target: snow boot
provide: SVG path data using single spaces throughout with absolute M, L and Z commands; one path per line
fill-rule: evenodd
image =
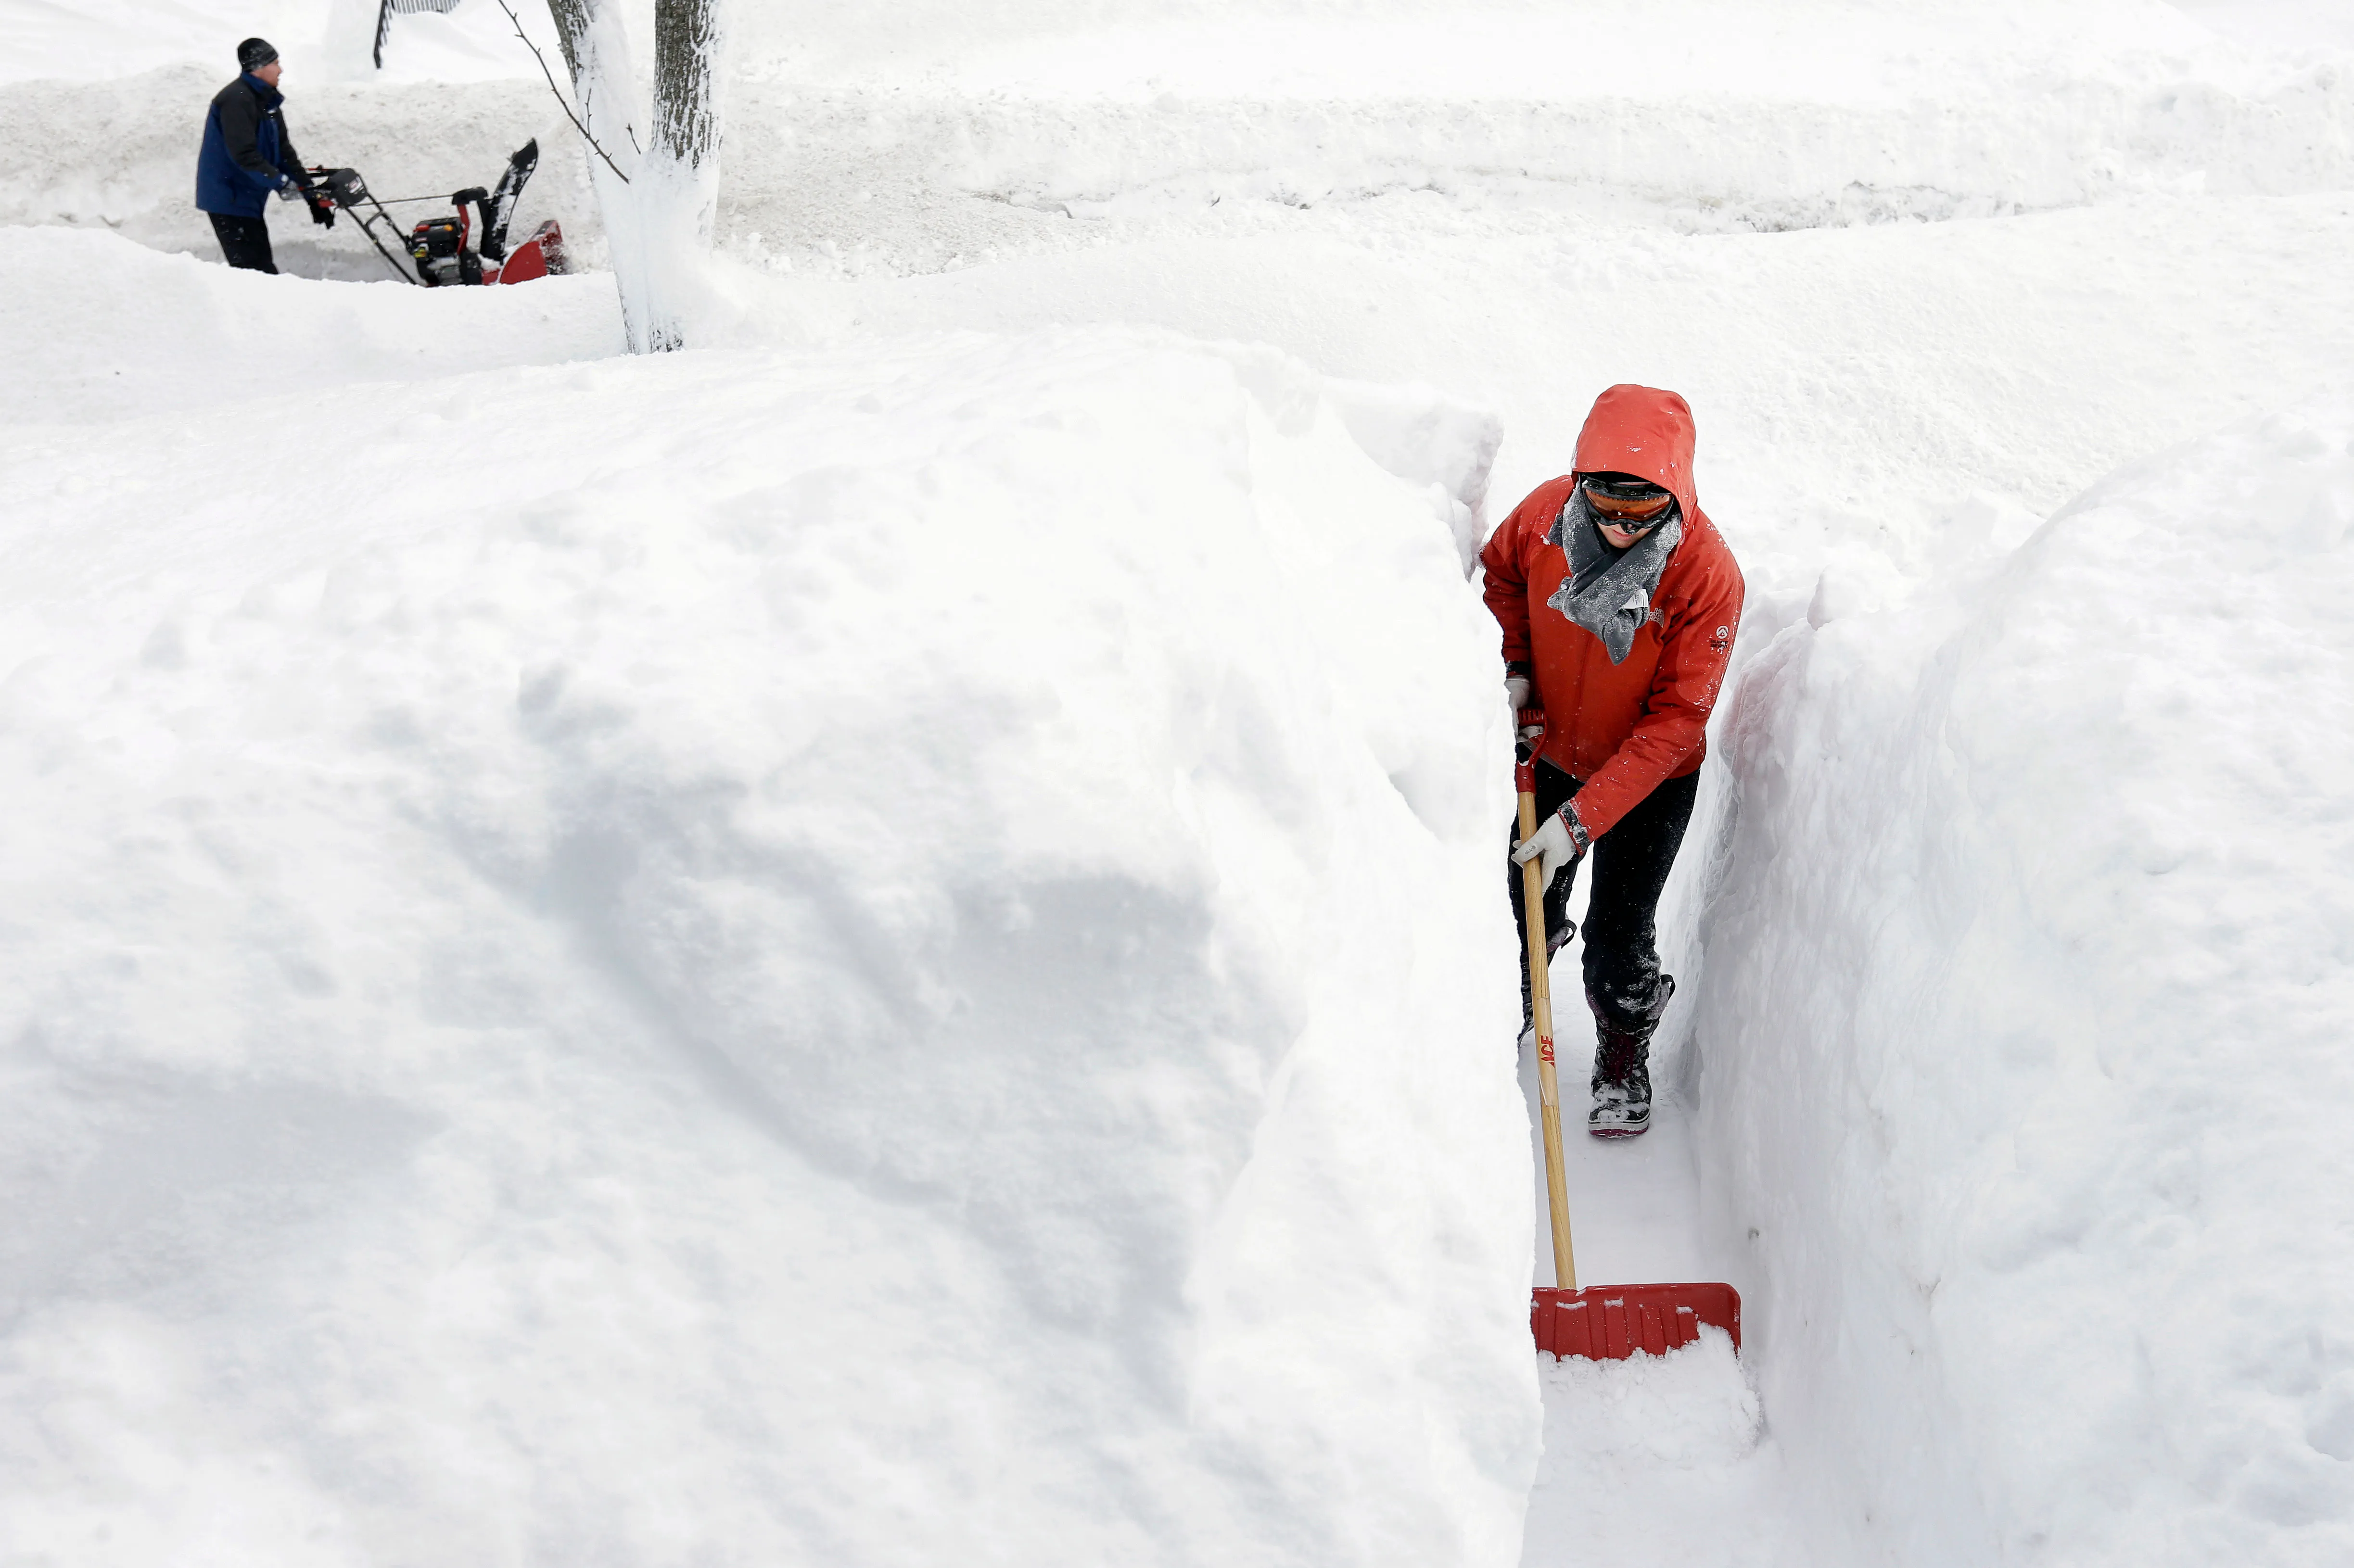
M 1602 1020 L 1597 1008 L 1597 1049 L 1589 1087 L 1594 1102 L 1588 1117 L 1588 1132 L 1597 1138 L 1631 1138 L 1648 1130 L 1652 1097 L 1649 1066 L 1649 1042 L 1675 985 L 1671 977 L 1662 976 L 1659 992 L 1640 1033 L 1619 1031 Z
M 1594 1102 L 1588 1117 L 1588 1133 L 1600 1138 L 1637 1137 L 1648 1129 L 1651 1106 L 1651 1093 L 1648 1060 L 1648 1036 L 1622 1033 L 1605 1028 L 1598 1030 L 1599 1041 L 1590 1087 Z

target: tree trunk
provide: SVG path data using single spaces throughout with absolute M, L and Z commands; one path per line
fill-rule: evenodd
M 655 11 L 654 127 L 646 164 L 647 257 L 653 272 L 649 346 L 665 349 L 684 346 L 688 314 L 707 292 L 706 264 L 716 208 L 719 125 L 716 90 L 719 0 L 657 0 Z
M 716 0 L 658 0 L 655 23 L 656 146 L 667 156 L 693 170 L 716 155 L 718 132 L 715 82 L 718 42 Z
M 705 293 L 705 265 L 716 208 L 720 131 L 716 86 L 719 50 L 718 0 L 656 0 L 654 102 L 651 119 L 642 112 L 617 0 L 548 0 L 583 122 L 604 156 L 591 156 L 589 165 L 605 226 L 631 352 L 661 352 L 685 346 L 689 323 Z
M 578 99 L 580 88 L 581 67 L 589 22 L 585 0 L 549 0 L 549 8 L 557 31 L 559 45 Z

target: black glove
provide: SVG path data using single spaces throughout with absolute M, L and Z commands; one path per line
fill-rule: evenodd
M 335 210 L 332 202 L 322 196 L 313 194 L 307 198 L 313 222 L 321 227 L 332 228 L 335 220 Z

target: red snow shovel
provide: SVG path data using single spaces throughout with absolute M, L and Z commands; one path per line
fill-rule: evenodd
M 1741 1340 L 1739 1296 L 1728 1283 L 1577 1287 L 1566 1192 L 1553 1019 L 1551 1011 L 1543 893 L 1538 860 L 1532 859 L 1522 866 L 1523 889 L 1552 1236 L 1557 1288 L 1534 1288 L 1531 1325 L 1538 1350 L 1560 1356 L 1623 1360 L 1638 1352 L 1658 1355 L 1697 1340 L 1703 1323 L 1725 1330 L 1737 1352 Z M 1537 832 L 1534 768 L 1538 741 L 1532 739 L 1516 770 L 1521 837 L 1524 842 Z M 1526 709 L 1519 715 L 1522 729 L 1542 725 L 1542 713 Z

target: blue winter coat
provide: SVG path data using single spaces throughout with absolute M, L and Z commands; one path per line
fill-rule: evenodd
M 282 96 L 276 89 L 249 73 L 224 87 L 213 99 L 207 113 L 196 177 L 196 206 L 209 213 L 246 217 L 262 217 L 270 193 L 291 178 L 297 185 L 307 183 L 282 121 Z

